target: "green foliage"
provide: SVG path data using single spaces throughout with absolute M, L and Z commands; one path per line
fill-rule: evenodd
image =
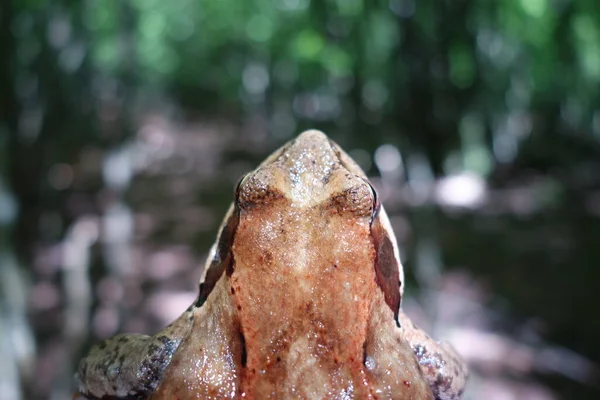
M 518 91 L 521 99 L 553 98 L 560 103 L 561 92 L 576 86 L 581 92 L 573 100 L 583 115 L 591 115 L 595 94 L 585 89 L 600 79 L 600 33 L 595 2 L 556 5 L 545 0 L 519 1 L 498 3 L 481 1 L 462 6 L 445 5 L 432 1 L 365 2 L 361 0 L 317 2 L 302 0 L 195 1 L 179 0 L 168 2 L 136 0 L 126 5 L 120 2 L 84 2 L 82 16 L 89 39 L 88 48 L 94 68 L 103 75 L 120 75 L 130 59 L 134 61 L 136 81 L 142 87 L 170 87 L 175 91 L 196 92 L 198 100 L 210 93 L 211 101 L 235 102 L 244 86 L 243 76 L 246 67 L 257 63 L 266 67 L 271 87 L 291 103 L 297 91 L 321 91 L 331 85 L 332 79 L 348 79 L 359 87 L 373 81 L 386 88 L 419 79 L 450 83 L 453 87 L 447 95 L 461 98 L 477 87 L 495 90 L 520 82 Z M 277 75 L 286 63 L 292 63 L 299 73 L 281 89 Z M 39 44 L 23 36 L 22 58 L 31 58 Z M 391 94 L 381 106 L 391 111 L 408 100 Z M 497 91 L 497 98 L 487 98 L 509 111 L 513 106 L 504 102 L 504 92 Z M 476 96 L 463 97 L 462 102 L 471 103 L 481 100 Z M 35 3 L 20 3 L 25 11 Z M 350 95 L 345 91 L 335 96 Z M 523 106 L 535 106 L 527 102 Z

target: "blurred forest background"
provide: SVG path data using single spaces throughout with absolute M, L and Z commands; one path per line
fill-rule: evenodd
M 471 375 L 466 399 L 597 399 L 600 395 L 600 287 L 600 2 L 592 0 L 312 0 L 187 0 L 75 1 L 9 0 L 0 2 L 0 399 L 69 399 L 73 394 L 76 363 L 93 342 L 121 331 L 156 332 L 192 302 L 204 259 L 231 198 L 236 180 L 284 142 L 308 127 L 321 129 L 347 150 L 372 176 L 397 232 L 408 280 L 404 308 L 432 334 L 451 340 L 470 364 Z

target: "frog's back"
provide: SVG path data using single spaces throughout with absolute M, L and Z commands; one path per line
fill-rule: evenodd
M 136 335 L 119 336 L 95 347 L 80 365 L 79 391 L 91 399 L 117 399 L 148 398 L 153 400 L 230 399 L 433 399 L 454 400 L 459 398 L 464 387 L 466 370 L 456 355 L 417 329 L 400 311 L 402 272 L 394 236 L 384 210 L 380 208 L 375 192 L 358 166 L 321 132 L 308 131 L 277 151 L 255 170 L 242 179 L 236 190 L 235 201 L 226 216 L 206 266 L 197 300 L 176 322 L 154 336 Z
M 335 325 L 324 319 L 324 314 L 306 308 L 303 323 L 296 323 L 290 318 L 267 329 L 261 322 L 255 331 L 245 330 L 239 314 L 238 302 L 230 289 L 232 283 L 224 276 L 217 284 L 210 299 L 202 307 L 194 310 L 192 329 L 175 354 L 152 400 L 233 399 L 433 399 L 432 394 L 409 346 L 396 331 L 392 315 L 382 296 L 372 296 L 366 322 L 362 325 L 349 314 L 340 316 L 339 320 L 354 321 L 362 327 L 353 332 L 339 323 Z
M 220 299 L 219 306 L 228 305 L 217 314 L 226 316 L 207 323 L 216 314 L 198 316 L 198 327 L 191 328 L 195 338 L 181 345 L 181 360 L 174 359 L 175 370 L 186 372 L 176 380 L 175 387 L 183 387 L 190 393 L 190 375 L 195 380 L 193 394 L 186 397 L 155 397 L 161 399 L 192 399 L 197 394 L 207 398 L 282 399 L 428 399 L 431 394 L 409 346 L 399 335 L 395 322 L 393 309 L 378 286 L 378 278 L 374 262 L 377 252 L 372 230 L 377 207 L 375 193 L 357 167 L 342 164 L 339 151 L 321 132 L 308 132 L 244 178 L 237 190 L 235 236 L 232 243 L 230 265 L 202 308 L 211 309 L 214 297 Z M 216 336 L 234 338 L 223 350 L 209 356 L 229 361 L 207 365 L 207 350 L 220 344 L 212 342 Z M 398 265 L 389 277 L 394 283 L 392 290 L 398 293 Z M 213 383 L 216 374 L 232 384 L 224 391 L 222 382 Z

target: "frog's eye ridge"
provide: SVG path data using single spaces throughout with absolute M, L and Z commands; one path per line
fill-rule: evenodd
M 363 177 L 356 176 L 354 185 L 343 189 L 336 193 L 331 195 L 325 203 L 325 207 L 332 210 L 337 214 L 351 215 L 355 217 L 366 218 L 372 220 L 375 210 L 376 197 L 372 188 Z
M 235 206 L 242 209 L 247 209 L 255 206 L 266 205 L 283 198 L 284 196 L 281 192 L 268 183 L 261 175 L 254 172 L 250 172 L 241 178 L 235 190 Z

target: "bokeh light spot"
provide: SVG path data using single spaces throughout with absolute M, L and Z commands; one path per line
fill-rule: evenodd
M 273 32 L 274 26 L 274 21 L 266 15 L 262 14 L 258 14 L 251 17 L 246 26 L 246 32 L 248 36 L 253 40 L 257 42 L 264 42 L 270 39 Z
M 62 190 L 66 189 L 71 186 L 73 179 L 73 170 L 71 166 L 63 163 L 53 165 L 48 172 L 48 180 L 51 186 L 56 190 Z

